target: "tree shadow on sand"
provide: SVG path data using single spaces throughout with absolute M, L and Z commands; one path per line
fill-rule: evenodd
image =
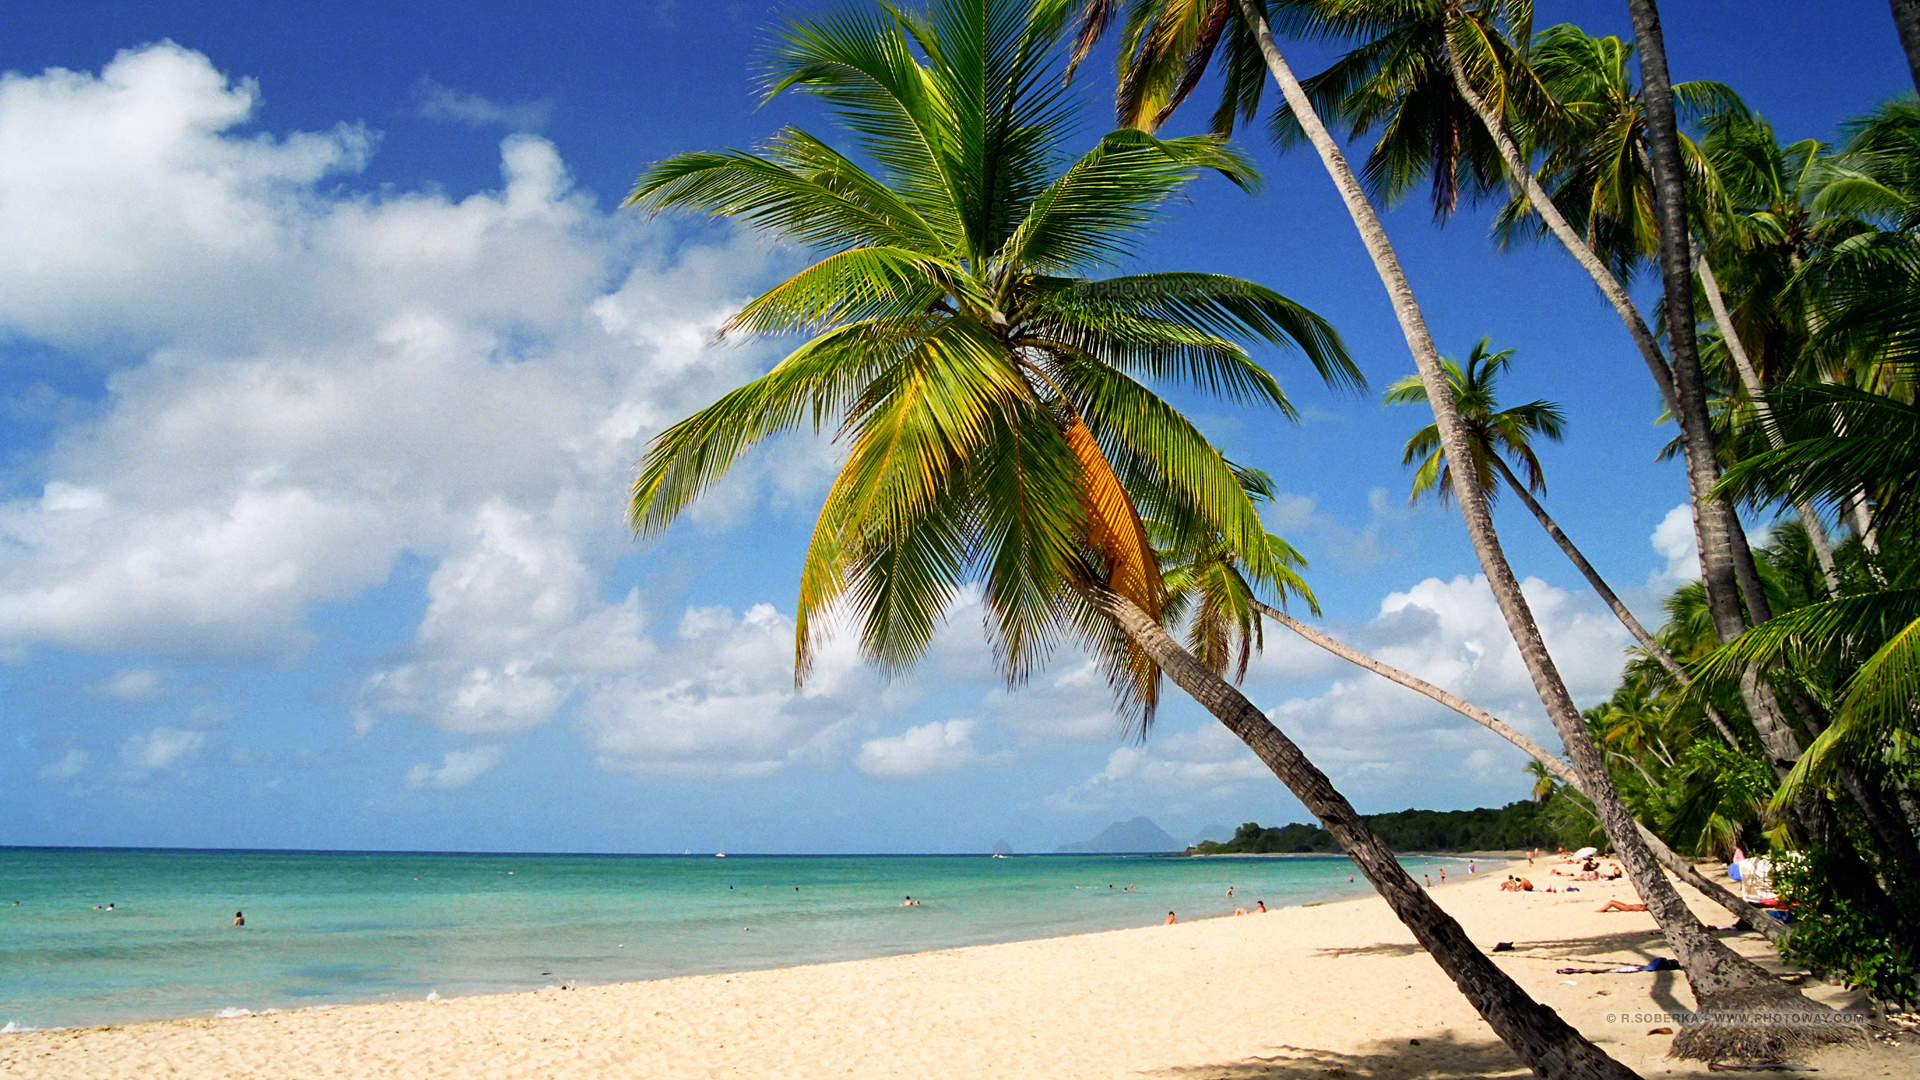
M 1371 1049 L 1353 1054 L 1280 1044 L 1271 1055 L 1258 1055 L 1238 1061 L 1143 1071 L 1137 1075 L 1157 1080 L 1341 1080 L 1436 1080 L 1458 1078 L 1520 1078 L 1530 1075 L 1507 1046 L 1494 1039 L 1466 1040 L 1450 1033 L 1420 1038 L 1419 1045 L 1378 1043 Z
M 1513 952 L 1501 954 L 1540 959 L 1551 955 L 1556 957 L 1577 951 L 1580 955 L 1594 956 L 1618 953 L 1631 953 L 1647 958 L 1664 948 L 1665 940 L 1657 930 L 1637 929 L 1592 937 L 1540 940 L 1515 940 Z M 1316 955 L 1336 959 L 1343 956 L 1405 956 L 1424 953 L 1424 949 L 1416 943 L 1378 943 L 1366 946 L 1321 948 L 1315 951 Z

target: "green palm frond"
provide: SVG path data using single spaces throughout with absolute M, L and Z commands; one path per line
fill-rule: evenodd
M 988 635 L 1007 680 L 1021 682 L 1064 640 L 1086 646 L 1106 670 L 1120 712 L 1144 733 L 1160 697 L 1159 669 L 1078 591 L 1097 581 L 1155 617 L 1196 608 L 1168 591 L 1154 536 L 1166 532 L 1210 542 L 1202 607 L 1211 619 L 1240 620 L 1252 588 L 1311 599 L 1297 552 L 1266 532 L 1254 501 L 1272 486 L 1225 460 L 1198 429 L 1141 380 L 1186 385 L 1214 396 L 1291 411 L 1278 383 L 1249 350 L 1271 344 L 1300 350 L 1330 386 L 1365 385 L 1336 333 L 1323 319 L 1276 292 L 1238 279 L 1198 274 L 1147 274 L 1091 282 L 1089 272 L 1120 259 L 1169 198 L 1204 168 L 1249 186 L 1257 179 L 1245 157 L 1219 137 L 1159 139 L 1136 130 L 1112 133 L 1075 159 L 1063 153 L 1069 119 L 1052 52 L 1073 5 L 1055 0 L 935 0 L 923 16 L 882 5 L 849 5 L 793 24 L 776 49 L 768 90 L 815 93 L 846 126 L 868 170 L 804 131 L 786 129 L 761 152 L 686 154 L 655 165 L 637 181 L 630 204 L 649 212 L 676 209 L 735 219 L 816 252 L 808 266 L 741 307 L 722 333 L 812 336 L 768 372 L 657 435 L 640 463 L 629 513 L 636 530 L 660 531 L 757 442 L 806 424 L 839 440 L 846 455 L 826 495 L 801 568 L 795 639 L 796 682 L 806 678 L 823 632 L 855 627 L 866 660 L 894 672 L 921 658 L 963 590 L 978 582 Z M 1209 663 L 1232 648 L 1208 638 Z

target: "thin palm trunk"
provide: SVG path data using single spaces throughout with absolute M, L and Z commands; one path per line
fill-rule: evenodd
M 1916 90 L 1920 90 L 1920 0 L 1890 0 L 1891 10 L 1901 44 L 1907 59 Z
M 1129 600 L 1095 581 L 1078 586 L 1091 604 L 1108 617 L 1176 683 L 1252 749 L 1331 834 L 1403 922 L 1499 1036 L 1537 1076 L 1623 1079 L 1638 1075 L 1603 1052 L 1549 1008 L 1535 1001 L 1468 938 L 1463 929 L 1405 872 L 1392 853 L 1319 769 L 1253 704 L 1174 641 L 1157 622 Z
M 1471 543 L 1547 713 L 1568 750 L 1605 831 L 1635 885 L 1686 970 L 1695 993 L 1702 1002 L 1734 995 L 1774 994 L 1779 982 L 1710 936 L 1666 878 L 1607 773 L 1604 759 L 1589 737 L 1500 546 L 1483 495 L 1467 469 L 1455 469 L 1453 483 Z M 1443 451 L 1452 462 L 1472 461 L 1467 438 L 1438 354 L 1411 289 L 1389 241 L 1343 154 L 1327 131 L 1273 39 L 1269 25 L 1256 0 L 1239 0 L 1240 9 L 1286 101 L 1329 172 L 1383 281 L 1433 409 Z
M 1497 454 L 1490 454 L 1489 458 L 1498 468 L 1508 485 L 1529 509 L 1543 528 L 1580 571 L 1594 590 L 1646 652 L 1652 657 L 1682 686 L 1690 684 L 1691 678 L 1682 666 L 1642 625 L 1544 509 Z M 1724 717 L 1710 702 L 1703 707 L 1717 731 L 1733 749 L 1745 752 L 1738 737 Z
M 1556 779 L 1580 794 L 1586 795 L 1579 778 L 1564 761 L 1491 713 L 1439 687 L 1359 651 L 1256 599 L 1251 603 L 1261 614 L 1283 625 L 1306 640 L 1339 657 L 1431 699 L 1490 730 L 1541 763 Z M 1787 933 L 1784 925 L 1700 873 L 1692 864 L 1672 851 L 1656 834 L 1639 824 L 1640 833 L 1661 863 L 1697 890 L 1773 941 Z
M 1777 449 L 1784 445 L 1784 437 L 1774 419 L 1769 402 L 1741 338 L 1732 323 L 1724 299 L 1709 261 L 1703 252 L 1695 257 L 1695 266 L 1713 317 L 1771 447 Z M 1830 539 L 1817 513 L 1806 499 L 1796 499 L 1793 506 L 1807 533 L 1831 596 L 1839 597 L 1841 587 Z
M 1512 178 L 1552 233 L 1587 272 L 1623 322 L 1657 384 L 1670 414 L 1681 420 L 1683 445 L 1688 445 L 1688 427 L 1674 375 L 1647 324 L 1617 278 L 1570 225 L 1533 174 L 1505 122 L 1471 85 L 1450 34 L 1446 34 L 1446 51 L 1455 87 L 1490 133 Z M 1705 455 L 1684 455 L 1695 529 L 1704 566 L 1709 547 L 1728 556 L 1715 564 L 1727 573 L 1707 576 L 1708 594 L 1744 630 L 1738 607 L 1743 598 L 1755 622 L 1766 620 L 1764 593 L 1742 530 L 1729 504 L 1710 493 L 1719 476 L 1706 427 L 1692 442 L 1706 442 Z M 1764 683 L 1756 679 L 1742 681 L 1742 697 L 1763 736 L 1774 735 L 1767 745 L 1771 756 L 1778 759 L 1787 748 L 1780 735 L 1792 740 L 1791 729 L 1776 699 Z M 1717 634 L 1721 632 L 1722 609 L 1715 612 Z M 1711 543 L 1707 530 L 1711 528 L 1720 541 Z M 1792 741 L 1793 758 L 1798 759 L 1798 743 Z
M 1757 624 L 1771 617 L 1742 531 L 1728 504 L 1710 494 L 1719 479 L 1696 340 L 1692 265 L 1676 118 L 1657 10 L 1652 0 L 1629 0 L 1641 72 L 1642 101 L 1659 228 L 1659 260 L 1664 288 L 1669 352 L 1679 409 L 1676 413 L 1690 485 L 1694 490 L 1693 508 L 1703 581 L 1717 638 L 1724 643 L 1737 637 L 1748 628 L 1741 602 Z M 1756 669 L 1749 669 L 1740 680 L 1740 692 L 1776 772 L 1798 760 L 1802 747 L 1782 705 Z
M 1470 84 L 1450 32 L 1445 35 L 1447 56 L 1455 87 L 1486 128 L 1500 152 L 1511 179 L 1518 184 L 1536 213 L 1590 277 L 1624 324 L 1660 390 L 1669 411 L 1677 415 L 1678 403 L 1670 370 L 1654 336 L 1624 287 L 1561 213 L 1531 171 L 1502 117 L 1495 113 Z

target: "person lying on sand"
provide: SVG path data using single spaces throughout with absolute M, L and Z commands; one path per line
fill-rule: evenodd
M 1602 913 L 1615 911 L 1636 912 L 1643 912 L 1648 910 L 1647 905 L 1643 903 L 1639 904 L 1625 903 L 1618 900 L 1609 900 L 1605 905 L 1595 910 Z
M 1234 916 L 1244 916 L 1249 914 L 1248 908 L 1241 907 L 1235 909 Z
M 1256 901 L 1256 907 L 1257 913 L 1267 913 L 1263 900 Z
M 1534 891 L 1534 885 L 1527 879 L 1508 875 L 1507 880 L 1501 883 L 1499 887 L 1504 891 Z
M 1176 916 L 1173 911 L 1169 911 L 1163 925 L 1171 925 L 1177 922 Z
M 1635 966 L 1626 965 L 1607 967 L 1563 967 L 1555 969 L 1557 974 L 1636 973 L 1678 969 L 1678 963 L 1671 958 L 1657 957 L 1643 965 Z

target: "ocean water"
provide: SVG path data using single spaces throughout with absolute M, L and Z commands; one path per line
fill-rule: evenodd
M 25 1030 L 362 1002 L 499 992 L 780 967 L 1157 924 L 1171 908 L 1184 920 L 1220 916 L 1263 899 L 1270 909 L 1369 894 L 1364 878 L 1348 885 L 1351 864 L 1341 856 L 1192 859 L 1174 856 L 632 856 L 259 852 L 0 848 L 0 1029 Z M 1404 859 L 1415 876 L 1457 859 Z M 247 913 L 244 929 L 230 925 L 236 909 Z

